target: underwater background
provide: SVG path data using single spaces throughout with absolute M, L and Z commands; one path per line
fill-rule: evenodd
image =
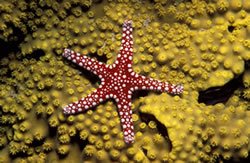
M 23 163 L 72 162 L 76 163 L 85 162 L 179 162 L 232 162 L 249 161 L 250 141 L 250 6 L 250 0 L 0 0 L 0 163 Z M 173 83 L 180 83 L 184 85 L 184 92 L 180 95 L 176 96 L 150 91 L 138 91 L 133 94 L 132 106 L 135 135 L 135 142 L 129 146 L 124 142 L 118 113 L 115 101 L 109 100 L 94 108 L 80 114 L 65 116 L 62 110 L 63 106 L 78 100 L 94 91 L 100 84 L 99 78 L 88 71 L 80 68 L 61 56 L 65 48 L 69 48 L 75 51 L 111 65 L 117 57 L 121 43 L 122 33 L 122 25 L 125 20 L 133 20 L 134 55 L 132 68 L 135 72 L 152 78 Z

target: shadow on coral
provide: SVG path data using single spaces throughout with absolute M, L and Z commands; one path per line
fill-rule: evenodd
M 40 61 L 40 57 L 45 56 L 45 52 L 41 49 L 37 49 L 35 50 L 30 54 L 26 56 L 22 57 L 28 59 L 34 59 L 38 61 L 39 59 Z
M 231 34 L 235 28 L 235 26 L 231 25 L 228 26 L 228 30 Z
M 245 71 L 250 69 L 250 61 L 246 61 L 245 64 L 245 70 L 241 75 L 237 76 L 223 86 L 219 87 L 214 87 L 206 89 L 208 90 L 200 91 L 199 93 L 198 102 L 200 103 L 204 103 L 207 105 L 214 105 L 218 103 L 226 103 L 230 97 L 234 94 L 235 90 L 239 89 L 242 90 L 244 89 L 243 80 L 243 76 Z
M 169 144 L 169 149 L 166 150 L 170 151 L 172 150 L 172 143 L 170 139 L 169 138 L 168 132 L 166 127 L 161 123 L 152 115 L 144 113 L 139 112 L 139 114 L 141 121 L 146 123 L 147 124 L 151 121 L 152 121 L 156 122 L 158 133 L 164 137 Z
M 214 105 L 218 103 L 226 103 L 228 100 L 233 94 L 235 90 L 240 89 L 243 87 L 242 76 L 242 74 L 234 78 L 230 81 L 224 85 L 219 87 L 214 87 L 206 89 L 208 90 L 200 91 L 199 93 L 198 102 L 200 103 L 204 103 L 207 105 Z
M 13 30 L 13 34 L 10 37 L 8 41 L 9 42 L 7 42 L 2 39 L 0 39 L 0 49 L 1 53 L 0 58 L 1 59 L 9 55 L 11 52 L 16 53 L 20 51 L 20 47 L 19 46 L 21 42 L 23 42 L 25 36 L 21 31 L 21 30 L 17 28 L 12 25 L 9 25 L 9 28 L 10 26 Z
M 87 70 L 82 68 L 79 66 L 65 59 L 64 58 L 64 62 L 68 63 L 70 66 L 78 70 L 83 77 L 84 75 L 84 78 L 88 79 L 92 84 L 96 85 L 96 84 L 100 85 L 101 80 L 98 77 L 98 76 Z M 93 54 L 94 55 L 93 59 L 94 58 L 99 61 L 105 63 L 107 62 L 107 60 L 106 56 L 100 56 Z

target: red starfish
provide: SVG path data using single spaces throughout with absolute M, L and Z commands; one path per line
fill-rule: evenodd
M 171 94 L 178 94 L 182 93 L 183 89 L 183 85 L 178 85 L 170 84 L 167 82 L 163 82 L 137 74 L 133 71 L 132 66 L 133 47 L 132 32 L 132 21 L 126 21 L 123 25 L 122 44 L 116 61 L 111 65 L 107 65 L 94 59 L 89 58 L 73 51 L 68 49 L 64 50 L 63 56 L 77 64 L 82 67 L 92 72 L 96 75 L 101 79 L 101 83 L 99 87 L 91 94 L 84 98 L 78 101 L 68 105 L 63 109 L 64 114 L 73 114 L 77 113 L 82 112 L 99 104 L 107 99 L 112 98 L 117 102 L 118 109 L 121 121 L 121 124 L 123 131 L 125 143 L 134 143 L 134 129 L 132 121 L 131 99 L 133 91 L 138 90 L 153 90 L 163 92 L 167 92 Z

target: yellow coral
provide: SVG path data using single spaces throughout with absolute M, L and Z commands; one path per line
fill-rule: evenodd
M 216 154 L 211 151 L 211 146 L 215 149 L 221 147 L 229 152 L 225 153 L 222 152 L 224 156 L 228 159 L 232 157 L 242 157 L 240 152 L 234 154 L 234 148 L 242 148 L 247 149 L 247 147 L 238 143 L 243 141 L 244 137 L 248 135 L 248 132 L 244 129 L 246 125 L 240 123 L 246 121 L 250 121 L 246 114 L 243 110 L 246 110 L 247 106 L 239 104 L 239 102 L 234 106 L 230 106 L 231 110 L 224 110 L 225 106 L 223 104 L 208 108 L 205 112 L 200 111 L 202 105 L 197 106 L 196 111 L 192 108 L 183 108 L 187 103 L 185 101 L 181 100 L 184 103 L 174 103 L 176 102 L 162 104 L 162 101 L 159 99 L 172 99 L 165 94 L 163 94 L 164 97 L 160 98 L 155 97 L 153 104 L 151 100 L 145 103 L 146 105 L 141 108 L 143 112 L 147 112 L 152 114 L 160 120 L 165 126 L 169 128 L 169 136 L 172 142 L 173 146 L 171 153 L 177 152 L 180 153 L 175 159 L 181 161 L 192 159 L 192 157 L 188 156 L 187 150 L 179 147 L 180 146 L 187 146 L 191 147 L 192 143 L 196 143 L 200 147 L 199 151 L 206 151 L 207 154 L 203 153 L 204 152 L 194 154 L 197 160 L 203 159 L 207 161 L 211 161 L 216 158 Z M 243 120 L 237 120 L 233 113 L 231 113 L 239 109 L 242 110 L 242 114 L 238 114 L 237 116 L 246 118 Z M 176 116 L 176 112 L 181 115 L 183 111 L 185 115 L 190 114 L 194 115 L 178 120 Z M 210 117 L 213 115 L 219 117 L 221 114 L 222 119 L 218 118 L 211 121 L 206 122 L 206 116 Z M 242 140 L 237 143 L 233 144 L 231 140 L 234 137 L 242 137 Z M 154 110 L 152 113 L 152 106 L 157 107 L 160 111 L 155 112 Z M 188 130 L 188 137 L 184 134 L 183 130 Z M 203 120 L 200 123 L 197 117 L 202 118 L 203 116 Z M 203 141 L 212 143 L 206 146 Z M 203 126 L 203 130 L 200 129 L 200 126 Z M 217 128 L 216 131 L 211 131 L 215 129 L 213 128 Z M 198 138 L 201 134 L 202 139 Z M 165 112 L 164 116 L 160 115 Z M 208 152 L 211 157 L 208 157 Z M 191 98 L 188 100 L 192 100 L 192 96 Z M 158 100 L 159 104 L 156 104 Z M 208 133 L 209 137 L 206 136 Z M 191 128 L 187 126 L 192 126 Z M 150 108 L 147 106 L 151 106 Z

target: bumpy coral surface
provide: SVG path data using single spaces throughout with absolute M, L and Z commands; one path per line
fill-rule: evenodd
M 190 1 L 182 0 L 175 1 L 167 0 L 144 1 L 140 0 L 97 1 L 87 0 L 41 0 L 37 1 L 15 0 L 0 1 L 0 47 L 1 51 L 0 74 L 0 162 L 142 162 L 214 162 L 228 160 L 239 160 L 247 157 L 250 150 L 249 140 L 250 136 L 250 117 L 249 113 L 250 105 L 250 72 L 249 68 L 250 52 L 250 2 L 246 0 L 194 0 Z M 135 129 L 135 143 L 131 145 L 124 144 L 122 131 L 114 101 L 108 101 L 82 114 L 65 116 L 61 108 L 91 93 L 100 85 L 100 81 L 92 74 L 79 68 L 62 57 L 64 48 L 68 48 L 111 65 L 117 57 L 122 36 L 121 31 L 122 22 L 129 19 L 133 21 L 134 53 L 132 68 L 135 72 L 152 78 L 175 83 L 183 83 L 185 88 L 182 96 L 173 96 L 163 93 L 139 92 L 133 96 L 132 107 L 133 113 L 132 117 Z M 230 98 L 212 105 L 205 105 L 210 102 L 200 100 L 199 95 L 201 91 L 220 89 L 236 78 L 240 78 L 241 82 L 234 90 Z M 208 99 L 216 101 L 215 96 Z

